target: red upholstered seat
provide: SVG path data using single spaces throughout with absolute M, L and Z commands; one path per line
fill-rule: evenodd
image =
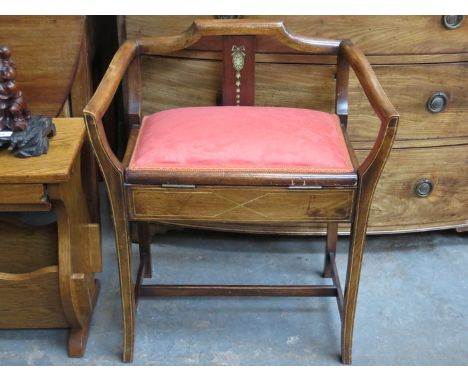
M 127 182 L 143 181 L 147 183 L 163 183 L 170 179 L 181 181 L 184 176 L 215 174 L 220 179 L 248 173 L 254 177 L 260 174 L 293 174 L 302 178 L 308 174 L 350 174 L 354 170 L 337 115 L 307 109 L 274 107 L 225 107 L 196 107 L 172 109 L 156 113 L 144 118 L 127 171 Z

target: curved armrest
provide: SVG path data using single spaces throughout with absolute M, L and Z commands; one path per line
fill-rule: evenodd
M 109 106 L 130 64 L 138 53 L 138 45 L 137 41 L 126 41 L 119 49 L 112 60 L 105 74 L 93 96 L 86 106 L 83 112 L 84 114 L 90 139 L 94 149 L 99 158 L 99 163 L 109 162 L 118 172 L 123 172 L 124 168 L 122 164 L 114 154 L 108 142 L 102 122 L 102 118 Z
M 380 171 L 392 147 L 399 119 L 399 115 L 395 108 L 386 95 L 365 55 L 348 40 L 344 40 L 340 46 L 340 53 L 353 69 L 370 103 L 380 120 L 381 124 L 377 138 L 371 151 L 367 157 L 361 164 L 358 169 L 360 174 L 365 174 L 375 162 L 380 167 Z

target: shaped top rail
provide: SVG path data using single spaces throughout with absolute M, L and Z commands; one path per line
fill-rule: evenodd
M 139 52 L 142 54 L 154 55 L 167 53 L 187 48 L 199 41 L 202 37 L 211 36 L 236 35 L 246 35 L 269 36 L 277 39 L 278 41 L 291 48 L 301 52 L 315 54 L 337 54 L 341 40 L 323 39 L 304 37 L 291 34 L 285 27 L 282 21 L 246 20 L 241 19 L 229 20 L 212 20 L 200 19 L 194 21 L 190 27 L 184 32 L 178 35 L 159 37 L 144 37 L 138 40 Z

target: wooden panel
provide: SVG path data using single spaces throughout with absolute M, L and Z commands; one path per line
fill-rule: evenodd
M 402 116 L 396 140 L 447 138 L 467 136 L 468 131 L 462 121 L 465 114 L 468 118 L 468 87 L 459 79 L 468 77 L 468 63 L 450 64 L 404 65 L 375 65 L 374 68 L 384 89 Z M 147 58 L 143 67 L 143 114 L 148 114 L 169 108 L 185 106 L 215 105 L 217 96 L 221 91 L 221 63 L 214 61 L 210 61 L 174 58 Z M 335 67 L 329 65 L 278 64 L 264 63 L 256 63 L 256 106 L 281 106 L 311 108 L 333 113 L 335 91 Z M 351 72 L 349 96 L 350 100 L 349 134 L 352 141 L 367 141 L 369 147 L 375 139 L 380 124 L 355 77 Z M 438 90 L 447 93 L 449 98 L 448 107 L 441 113 L 432 113 L 427 110 L 426 104 L 429 97 Z
M 463 38 L 468 31 L 468 24 L 466 20 L 460 28 L 452 30 L 447 29 L 442 25 L 442 16 L 351 16 L 268 16 L 268 19 L 283 20 L 286 26 L 292 33 L 306 36 L 326 38 L 350 39 L 367 54 L 374 55 L 442 53 L 464 52 L 468 51 L 468 41 Z M 262 16 L 246 16 L 247 18 L 265 18 Z
M 459 29 L 447 30 L 443 25 L 441 16 L 244 16 L 244 18 L 258 18 L 272 20 L 283 20 L 286 26 L 292 33 L 306 36 L 336 39 L 350 39 L 366 53 L 371 55 L 443 53 L 464 52 L 468 51 L 468 40 L 464 37 L 468 32 L 468 24 L 467 19 Z M 194 18 L 200 18 L 200 16 L 126 16 L 127 38 L 136 38 L 142 36 L 169 35 L 179 33 L 188 28 Z M 280 51 L 277 45 L 264 44 L 263 50 Z
M 85 136 L 85 131 L 84 120 L 81 118 L 55 118 L 54 122 L 57 129 L 57 135 L 50 140 L 49 152 L 45 155 L 37 157 L 25 158 L 17 158 L 9 152 L 2 150 L 0 152 L 0 163 L 2 163 L 2 169 L 0 172 L 0 184 L 5 183 L 23 183 L 26 181 L 29 183 L 57 183 L 69 180 L 72 165 L 79 152 Z
M 21 328 L 58 328 L 70 326 L 66 320 L 62 310 L 62 306 L 60 298 L 57 266 L 50 266 L 33 272 L 24 274 L 14 274 L 0 273 L 0 286 L 1 294 L 0 315 L 0 328 L 6 329 Z
M 100 237 L 100 228 L 98 224 L 82 224 L 77 227 L 81 246 L 79 253 L 81 258 L 79 270 L 80 273 L 89 273 L 102 272 L 101 244 Z
M 468 78 L 468 63 L 456 64 L 396 65 L 375 65 L 374 69 L 383 87 L 402 117 L 401 118 L 396 140 L 445 138 L 467 136 L 468 130 L 462 121 L 468 117 L 468 86 L 459 79 Z M 257 64 L 257 105 L 280 106 L 311 108 L 331 112 L 334 98 L 334 67 L 323 65 L 266 64 Z M 374 142 L 380 123 L 363 92 L 352 70 L 350 76 L 349 100 L 350 104 L 349 115 L 349 133 L 351 141 L 365 141 Z M 432 94 L 441 91 L 445 92 L 449 99 L 447 108 L 441 113 L 432 113 L 427 110 L 427 101 Z
M 188 190 L 174 190 L 155 187 L 141 187 L 136 186 L 127 188 L 132 219 L 151 219 L 223 221 L 239 222 L 272 221 L 345 220 L 350 218 L 353 190 L 316 190 L 312 191 L 292 190 L 277 188 L 252 188 L 248 187 L 228 188 L 201 187 Z
M 163 58 L 143 57 L 141 62 L 142 68 L 142 113 L 145 115 L 175 107 L 187 106 L 205 106 L 216 105 L 217 99 L 221 97 L 222 69 L 222 64 L 218 61 L 180 60 L 176 60 L 169 58 Z
M 468 117 L 468 88 L 462 79 L 468 78 L 468 63 L 460 63 L 458 64 L 438 64 L 387 66 L 378 66 L 374 67 L 380 82 L 401 116 L 396 140 L 461 137 L 468 135 L 468 130 L 464 122 Z M 350 82 L 350 107 L 349 132 L 353 140 L 374 140 L 377 133 L 379 124 L 361 90 L 357 85 L 357 81 L 352 74 Z M 431 95 L 440 91 L 445 92 L 449 99 L 448 106 L 442 113 L 432 113 L 427 110 L 427 102 Z
M 10 220 L 0 220 L 0 231 L 1 235 L 0 246 L 0 272 L 15 273 L 27 273 L 44 267 L 58 264 L 57 251 L 57 227 L 55 223 L 41 226 L 26 224 Z
M 468 172 L 460 170 L 468 164 L 468 146 L 460 144 L 460 146 L 406 149 L 397 149 L 392 151 L 377 187 L 369 221 L 372 230 L 377 231 L 428 229 L 434 227 L 450 227 L 468 224 L 466 208 L 468 204 Z M 415 192 L 415 186 L 420 179 L 429 179 L 433 181 L 434 186 L 432 194 L 424 198 L 418 197 Z M 358 157 L 361 161 L 367 153 L 363 151 L 357 151 Z
M 1 43 L 9 46 L 12 52 L 12 57 L 16 64 L 17 76 L 17 81 L 25 96 L 33 113 L 54 117 L 58 115 L 70 91 L 77 65 L 84 28 L 84 16 L 0 16 L 0 29 Z

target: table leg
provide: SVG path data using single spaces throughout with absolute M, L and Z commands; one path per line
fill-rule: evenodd
M 58 258 L 60 295 L 64 312 L 70 326 L 70 332 L 68 344 L 69 355 L 73 357 L 80 357 L 84 355 L 91 317 L 96 303 L 99 290 L 99 284 L 94 278 L 94 272 L 100 272 L 102 267 L 100 253 L 99 226 L 91 222 L 81 182 L 80 161 L 76 159 L 68 182 L 48 185 L 47 191 L 57 218 L 58 238 Z

